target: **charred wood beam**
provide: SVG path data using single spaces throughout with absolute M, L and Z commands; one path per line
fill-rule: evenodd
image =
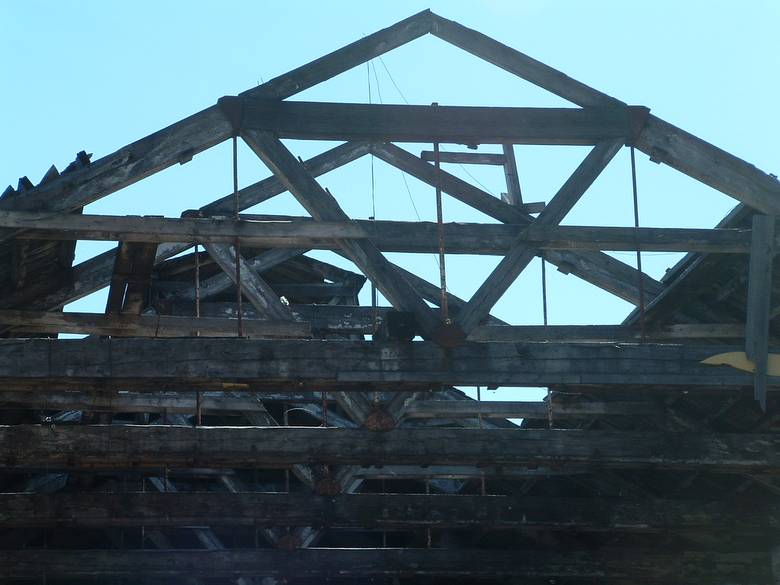
M 417 400 L 410 403 L 404 411 L 404 418 L 421 419 L 442 418 L 446 419 L 459 418 L 504 418 L 547 419 L 552 413 L 556 419 L 591 418 L 607 416 L 660 417 L 666 411 L 654 402 L 578 402 L 570 404 L 564 403 L 550 405 L 544 402 L 483 401 L 479 402 L 471 400 L 464 401 Z
M 242 129 L 242 136 L 247 143 L 315 219 L 322 221 L 335 221 L 342 222 L 349 219 L 330 193 L 323 189 L 298 160 L 287 149 L 276 136 L 267 132 Z M 417 293 L 400 275 L 375 246 L 369 241 L 344 239 L 339 241 L 343 251 L 371 280 L 388 300 L 397 308 L 414 314 L 421 334 L 427 337 L 434 337 L 440 322 Z
M 172 218 L 82 215 L 55 217 L 23 212 L 0 212 L 0 227 L 25 228 L 19 238 L 41 239 L 114 240 L 142 242 L 182 242 L 233 243 L 238 237 L 244 245 L 261 248 L 338 249 L 338 239 L 371 239 L 381 251 L 430 253 L 438 248 L 435 222 L 422 222 L 353 220 L 342 222 L 320 222 L 304 217 L 242 214 L 240 221 L 223 218 Z M 477 254 L 505 254 L 515 242 L 545 250 L 564 250 L 569 249 L 631 251 L 639 246 L 644 251 L 679 251 L 746 254 L 750 251 L 751 231 L 742 229 L 638 228 L 628 227 L 568 226 L 534 224 L 444 223 L 443 228 L 448 253 Z
M 754 214 L 752 222 L 753 227 L 749 268 L 746 319 L 745 351 L 747 358 L 755 364 L 754 396 L 766 413 L 766 379 L 768 367 L 768 353 L 770 330 L 770 318 L 773 284 L 772 275 L 773 263 L 776 249 L 775 242 L 775 229 L 776 217 Z
M 123 337 L 236 337 L 237 319 L 210 317 L 206 316 L 201 318 L 160 315 L 150 315 L 79 313 L 40 312 L 34 311 L 0 310 L 0 324 L 12 326 L 15 331 L 27 333 L 66 333 Z M 284 319 L 255 319 L 243 320 L 244 335 L 248 337 L 272 337 L 305 338 L 311 337 L 311 327 L 309 323 L 300 321 L 296 322 Z
M 206 249 L 209 254 L 236 286 L 240 287 L 242 293 L 260 313 L 262 318 L 284 321 L 293 321 L 293 316 L 288 307 L 281 302 L 279 295 L 254 269 L 240 254 L 235 247 L 228 244 L 207 244 Z M 238 281 L 237 264 L 240 264 L 240 281 Z
M 406 384 L 484 385 L 509 386 L 518 385 L 545 386 L 554 384 L 656 385 L 724 387 L 750 385 L 753 376 L 731 367 L 701 364 L 708 357 L 742 348 L 706 344 L 534 343 L 470 343 L 446 350 L 431 342 L 399 342 L 267 340 L 214 338 L 146 339 L 120 338 L 116 339 L 46 340 L 42 339 L 0 340 L 0 381 L 9 390 L 17 383 L 44 386 L 53 383 L 98 387 L 105 384 L 120 384 L 129 389 L 160 384 L 160 389 L 196 384 L 200 389 L 213 383 L 219 389 L 225 383 L 288 387 L 304 384 L 353 386 L 368 383 L 391 386 Z M 777 378 L 769 377 L 769 384 L 776 386 Z
M 193 415 L 198 407 L 198 399 L 194 392 L 151 392 L 139 393 L 119 391 L 113 392 L 50 391 L 41 393 L 36 393 L 1 390 L 0 395 L 0 408 L 23 408 L 41 410 L 74 410 L 120 412 L 125 413 L 159 413 Z M 285 402 L 293 404 L 313 402 L 322 403 L 321 392 L 277 393 L 203 392 L 200 399 L 200 407 L 203 414 L 244 414 L 248 412 L 266 412 L 263 402 Z M 328 400 L 333 400 L 329 393 Z
M 755 533 L 766 532 L 780 527 L 780 514 L 776 507 L 749 501 L 731 504 L 693 500 L 636 500 L 597 498 L 517 497 L 489 495 L 463 496 L 407 494 L 353 494 L 324 497 L 310 494 L 282 493 L 191 493 L 172 490 L 168 493 L 142 492 L 116 493 L 0 493 L 0 528 L 39 527 L 102 527 L 251 526 L 307 526 L 375 528 L 389 529 L 448 528 L 515 529 L 540 527 L 556 530 L 604 530 L 644 532 L 698 528 L 711 529 L 716 527 Z
M 780 472 L 780 436 L 776 434 L 676 433 L 651 431 L 601 431 L 451 428 L 408 428 L 378 432 L 360 429 L 326 427 L 219 427 L 98 425 L 94 426 L 13 425 L 0 427 L 0 469 L 96 469 L 172 467 L 281 468 L 300 464 L 387 465 L 476 465 L 515 466 L 544 464 L 585 465 L 616 469 L 698 469 L 713 472 Z
M 43 573 L 51 577 L 179 577 L 183 574 L 209 578 L 242 576 L 308 578 L 352 578 L 369 576 L 404 577 L 411 574 L 464 579 L 508 577 L 587 578 L 601 581 L 691 583 L 723 584 L 747 579 L 752 583 L 769 583 L 771 576 L 769 553 L 719 553 L 696 552 L 663 553 L 640 550 L 615 550 L 550 552 L 533 550 L 405 549 L 310 549 L 294 550 L 264 549 L 235 549 L 224 551 L 190 550 L 77 550 L 30 549 L 19 551 L 0 550 L 0 578 L 40 578 Z
M 115 251 L 108 251 L 73 267 L 72 280 L 53 289 L 27 288 L 0 299 L 0 307 L 9 308 L 24 306 L 28 308 L 56 309 L 96 291 L 109 283 L 115 259 Z M 368 150 L 368 144 L 348 143 L 331 149 L 304 162 L 306 168 L 314 177 L 325 173 L 364 155 Z M 248 187 L 241 191 L 241 209 L 246 208 L 287 190 L 275 177 L 270 177 Z M 222 213 L 227 209 L 232 212 L 234 193 L 204 207 L 197 213 Z M 187 249 L 189 244 L 164 244 L 160 246 L 157 253 L 156 262 L 161 262 Z M 0 229 L 0 239 L 4 232 Z M 226 282 L 230 282 L 226 275 Z
M 395 105 L 264 100 L 227 96 L 220 99 L 221 106 L 236 110 L 242 131 L 260 131 L 271 132 L 282 138 L 320 140 L 354 140 L 382 142 L 439 142 L 469 144 L 498 143 L 561 145 L 593 145 L 605 140 L 627 141 L 631 135 L 632 107 L 610 108 L 540 108 Z

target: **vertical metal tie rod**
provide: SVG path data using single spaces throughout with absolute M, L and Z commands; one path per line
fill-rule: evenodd
M 237 294 L 237 314 L 238 336 L 243 338 L 243 318 L 242 301 L 241 278 L 241 267 L 240 263 L 241 257 L 241 249 L 240 238 L 236 236 L 234 245 L 235 255 L 235 274 Z M 238 153 L 237 140 L 237 136 L 233 136 L 233 158 L 232 163 L 234 202 L 235 218 L 237 222 L 239 219 L 240 207 L 240 199 L 238 187 L 238 164 L 237 157 Z
M 450 324 L 447 296 L 446 271 L 445 258 L 445 248 L 443 224 L 442 193 L 440 184 L 441 182 L 439 142 L 434 142 L 433 144 L 436 173 L 436 200 L 439 265 L 441 292 L 441 307 L 443 319 L 446 324 Z
M 642 340 L 645 340 L 645 307 L 644 282 L 642 269 L 641 250 L 637 234 L 636 247 L 636 259 L 638 274 L 639 304 L 640 316 L 640 331 Z M 634 217 L 634 227 L 639 228 L 638 192 L 637 185 L 635 155 L 635 150 L 633 144 L 630 148 L 631 171 L 632 179 L 633 207 Z

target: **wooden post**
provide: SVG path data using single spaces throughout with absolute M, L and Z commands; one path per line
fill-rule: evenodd
M 769 323 L 771 307 L 772 267 L 775 251 L 774 240 L 775 216 L 754 215 L 749 270 L 745 349 L 746 356 L 755 363 L 754 396 L 765 412 L 766 410 Z

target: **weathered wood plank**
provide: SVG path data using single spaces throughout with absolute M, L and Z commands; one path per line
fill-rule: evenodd
M 199 318 L 161 315 L 145 315 L 119 314 L 107 315 L 95 313 L 72 313 L 8 310 L 0 310 L 0 323 L 11 326 L 16 332 L 34 333 L 65 333 L 95 335 L 108 335 L 118 337 L 194 337 L 199 335 L 205 337 L 235 337 L 237 329 L 237 318 L 203 317 Z M 248 337 L 311 337 L 311 325 L 306 322 L 292 322 L 288 319 L 259 319 L 255 317 L 243 321 L 244 335 Z
M 348 218 L 332 195 L 325 191 L 275 136 L 266 132 L 243 130 L 241 135 L 253 151 L 257 154 L 315 219 L 323 221 L 346 221 Z M 340 240 L 340 247 L 377 287 L 393 306 L 414 314 L 421 332 L 424 336 L 431 336 L 438 326 L 439 322 L 422 299 L 395 270 L 374 245 L 369 242 L 350 240 Z
M 259 86 L 246 91 L 242 95 L 282 100 L 305 90 L 352 68 L 384 54 L 430 32 L 431 28 L 431 11 L 424 10 L 385 28 L 380 30 L 315 60 L 266 82 Z
M 252 549 L 212 550 L 46 550 L 0 551 L 0 578 L 27 578 L 40 579 L 42 575 L 65 577 L 123 576 L 128 577 L 177 577 L 183 574 L 213 578 L 242 576 L 309 578 L 356 578 L 368 576 L 401 577 L 416 575 L 462 579 L 509 577 L 552 578 L 588 578 L 600 581 L 690 583 L 724 583 L 747 578 L 756 583 L 768 583 L 770 578 L 769 553 L 717 553 L 695 552 L 665 553 L 642 550 L 601 550 L 594 552 L 571 550 L 564 553 L 533 550 L 411 549 L 395 548 L 373 549 L 308 549 L 296 550 Z
M 402 383 L 419 384 L 534 386 L 562 384 L 727 386 L 752 384 L 752 375 L 727 366 L 703 365 L 701 361 L 716 354 L 742 349 L 738 346 L 700 344 L 562 343 L 472 343 L 446 350 L 430 342 L 406 343 L 326 340 L 284 340 L 272 341 L 219 338 L 144 339 L 121 338 L 117 339 L 49 340 L 0 340 L 0 382 L 9 390 L 16 383 L 35 383 L 43 387 L 53 382 L 97 386 L 112 381 L 133 388 L 161 385 L 160 389 L 190 384 L 221 389 L 223 383 L 294 386 L 300 383 L 342 385 L 346 389 L 370 382 L 394 388 Z
M 639 329 L 622 325 L 615 326 L 605 325 L 530 325 L 526 326 L 490 325 L 477 327 L 467 339 L 474 341 L 514 342 L 541 341 L 575 342 L 580 341 L 615 341 L 620 342 L 645 340 L 650 341 L 693 339 L 743 339 L 745 334 L 745 327 L 740 324 L 677 324 L 660 327 L 648 328 L 643 335 Z
M 417 494 L 354 494 L 325 497 L 308 494 L 282 493 L 186 493 L 133 492 L 129 493 L 0 493 L 0 527 L 132 527 L 136 526 L 161 527 L 197 525 L 220 526 L 305 526 L 382 528 L 386 529 L 453 528 L 509 529 L 544 528 L 559 530 L 611 530 L 621 532 L 642 532 L 691 528 L 722 529 L 761 532 L 780 527 L 780 514 L 775 507 L 746 502 L 731 504 L 716 502 L 677 500 L 614 500 L 603 498 L 575 498 L 423 495 Z
M 604 416 L 623 416 L 646 417 L 660 416 L 665 412 L 658 404 L 650 402 L 581 402 L 570 404 L 553 404 L 552 408 L 545 402 L 478 401 L 468 400 L 461 401 L 441 400 L 416 400 L 408 405 L 404 411 L 404 417 L 415 419 L 448 418 L 506 418 L 547 419 L 552 409 L 556 419 L 589 418 Z
M 451 20 L 432 13 L 432 25 L 431 34 L 503 69 L 582 107 L 594 106 L 623 107 L 624 103 L 567 76 L 563 73 L 485 35 Z
M 428 253 L 437 249 L 436 223 L 422 222 L 353 220 L 344 222 L 323 222 L 304 217 L 247 214 L 241 216 L 240 221 L 226 218 L 169 218 L 122 216 L 72 215 L 60 217 L 43 217 L 38 213 L 15 212 L 0 212 L 0 226 L 26 229 L 18 237 L 34 239 L 118 240 L 128 242 L 187 242 L 232 243 L 238 237 L 244 245 L 261 248 L 272 247 L 319 249 L 337 249 L 339 239 L 371 239 L 381 251 Z M 723 253 L 749 253 L 751 230 L 737 229 L 711 229 L 542 225 L 538 224 L 444 223 L 443 228 L 448 253 L 479 254 L 504 254 L 516 241 L 545 250 L 608 250 L 633 251 L 639 246 L 644 251 L 681 251 Z
M 518 174 L 516 159 L 513 144 L 509 143 L 502 145 L 505 160 L 503 164 L 507 190 L 506 196 L 508 204 L 521 206 L 523 204 L 522 195 Z
M 636 142 L 636 147 L 649 156 L 654 161 L 665 164 L 746 204 L 763 213 L 771 215 L 780 215 L 780 182 L 775 178 L 761 171 L 747 162 L 697 137 L 654 116 L 650 115 Z
M 198 399 L 195 392 L 156 392 L 140 393 L 121 391 L 109 392 L 51 391 L 36 393 L 0 390 L 0 408 L 27 408 L 39 410 L 78 410 L 135 413 L 195 414 L 198 406 Z M 241 393 L 243 392 L 230 392 L 202 392 L 200 399 L 201 411 L 205 414 L 219 413 L 224 414 L 232 413 L 265 412 L 264 402 L 322 402 L 321 392 Z
M 505 164 L 505 158 L 502 154 L 475 152 L 450 152 L 444 151 L 439 153 L 439 159 L 441 163 L 466 164 L 492 165 L 501 166 Z M 420 155 L 421 159 L 427 162 L 434 162 L 435 156 L 434 151 L 423 150 Z
M 47 208 L 53 211 L 67 211 L 79 208 L 174 164 L 187 162 L 195 155 L 229 138 L 234 132 L 233 126 L 219 106 L 215 105 L 131 144 L 75 172 L 63 174 L 20 198 L 5 198 L 0 204 L 1 209 L 34 209 Z M 431 27 L 430 11 L 423 11 L 298 68 L 244 92 L 243 96 L 268 99 L 284 99 L 429 32 Z M 0 233 L 0 242 L 15 235 L 15 230 L 3 229 Z
M 769 328 L 773 282 L 772 281 L 772 271 L 775 252 L 775 224 L 776 220 L 775 216 L 754 215 L 752 223 L 752 237 L 748 281 L 748 292 L 747 296 L 745 350 L 747 357 L 755 363 L 754 393 L 763 410 L 766 411 L 766 380 L 768 365 Z
M 184 162 L 196 154 L 224 141 L 232 135 L 233 129 L 219 107 L 215 105 L 133 143 L 84 167 L 61 175 L 57 178 L 36 188 L 22 197 L 3 198 L 0 202 L 0 208 L 18 210 L 47 209 L 51 211 L 69 211 L 80 208 L 92 202 L 179 162 Z M 0 241 L 11 238 L 17 230 L 1 229 Z
M 281 302 L 278 294 L 258 274 L 243 257 L 238 254 L 235 247 L 227 244 L 208 244 L 206 248 L 209 254 L 236 286 L 240 286 L 242 293 L 260 313 L 262 318 L 284 321 L 293 321 L 291 310 Z M 236 262 L 240 263 L 240 282 L 237 282 Z
M 466 182 L 442 170 L 436 173 L 434 167 L 393 144 L 385 143 L 372 145 L 372 151 L 377 157 L 424 182 L 434 186 L 438 183 L 444 192 L 489 216 L 505 223 L 531 224 L 535 218 Z M 543 257 L 567 273 L 571 273 L 634 304 L 639 304 L 639 276 L 635 268 L 629 266 L 605 254 L 596 252 L 583 252 L 547 251 Z M 643 274 L 645 295 L 649 300 L 662 289 L 662 284 Z
M 317 140 L 357 140 L 391 142 L 438 142 L 467 144 L 500 143 L 556 145 L 592 145 L 604 140 L 618 139 L 624 142 L 630 137 L 630 111 L 625 108 L 527 108 L 458 106 L 424 106 L 260 100 L 228 97 L 223 99 L 242 109 L 241 131 L 252 130 L 271 132 L 282 138 Z
M 517 241 L 475 293 L 458 315 L 456 323 L 467 335 L 485 319 L 495 304 L 537 254 L 537 250 Z M 557 225 L 579 200 L 624 144 L 620 141 L 601 142 L 592 150 L 538 216 L 536 223 L 542 225 Z
M 725 434 L 693 433 L 451 428 L 409 428 L 378 432 L 359 429 L 312 427 L 270 427 L 102 426 L 0 425 L 0 468 L 11 469 L 50 468 L 87 469 L 138 467 L 286 467 L 291 465 L 317 463 L 354 465 L 413 464 L 444 465 L 519 465 L 548 463 L 599 466 L 611 468 L 695 469 L 724 472 L 780 472 L 780 434 Z

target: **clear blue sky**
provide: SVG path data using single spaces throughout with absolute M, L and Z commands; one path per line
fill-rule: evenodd
M 766 171 L 778 173 L 780 38 L 777 33 L 780 3 L 770 1 L 547 2 L 543 1 L 421 2 L 398 0 L 391 2 L 148 2 L 0 0 L 0 47 L 3 88 L 0 99 L 0 182 L 14 184 L 22 174 L 37 182 L 52 162 L 62 169 L 80 149 L 97 158 L 214 103 L 222 95 L 238 93 L 425 8 L 475 28 L 623 101 L 649 106 L 655 114 L 747 160 Z M 362 66 L 293 98 L 332 101 L 368 101 L 368 72 L 374 101 L 403 103 L 385 70 L 385 64 L 406 98 L 413 104 L 515 105 L 565 105 L 561 101 L 430 36 L 388 54 L 371 71 Z M 91 213 L 178 215 L 231 191 L 230 148 L 225 144 L 88 207 Z M 733 201 L 639 155 L 639 183 L 642 225 L 710 227 L 732 207 Z M 548 285 L 551 323 L 612 323 L 621 321 L 631 307 L 589 285 L 552 271 Z M 631 225 L 629 160 L 625 148 L 566 220 L 566 224 Z M 524 198 L 529 201 L 549 199 L 587 151 L 572 147 L 519 147 L 517 153 Z M 354 218 L 371 215 L 370 169 L 367 157 L 322 179 Z M 539 264 L 533 264 L 495 308 L 495 314 L 513 323 L 540 323 Z M 376 162 L 376 203 L 378 219 L 416 219 L 400 173 Z M 468 298 L 497 261 L 487 258 L 448 257 L 452 292 Z M 434 219 L 433 190 L 409 178 L 410 192 L 423 219 Z M 239 160 L 242 187 L 268 174 L 260 161 L 245 148 Z M 503 190 L 503 177 L 497 169 L 475 168 L 469 171 L 494 194 Z M 450 220 L 483 220 L 478 214 L 447 198 L 444 216 Z M 299 213 L 300 209 L 288 195 L 258 207 L 257 212 Z M 435 264 L 429 256 L 418 261 L 393 257 L 435 282 Z M 657 278 L 677 256 L 648 254 L 644 265 Z M 332 145 L 289 142 L 290 148 L 305 158 Z M 102 310 L 103 299 L 87 298 L 69 309 Z M 101 244 L 79 245 L 79 261 L 107 247 Z M 468 179 L 459 166 L 447 169 Z M 631 253 L 617 256 L 632 263 Z

